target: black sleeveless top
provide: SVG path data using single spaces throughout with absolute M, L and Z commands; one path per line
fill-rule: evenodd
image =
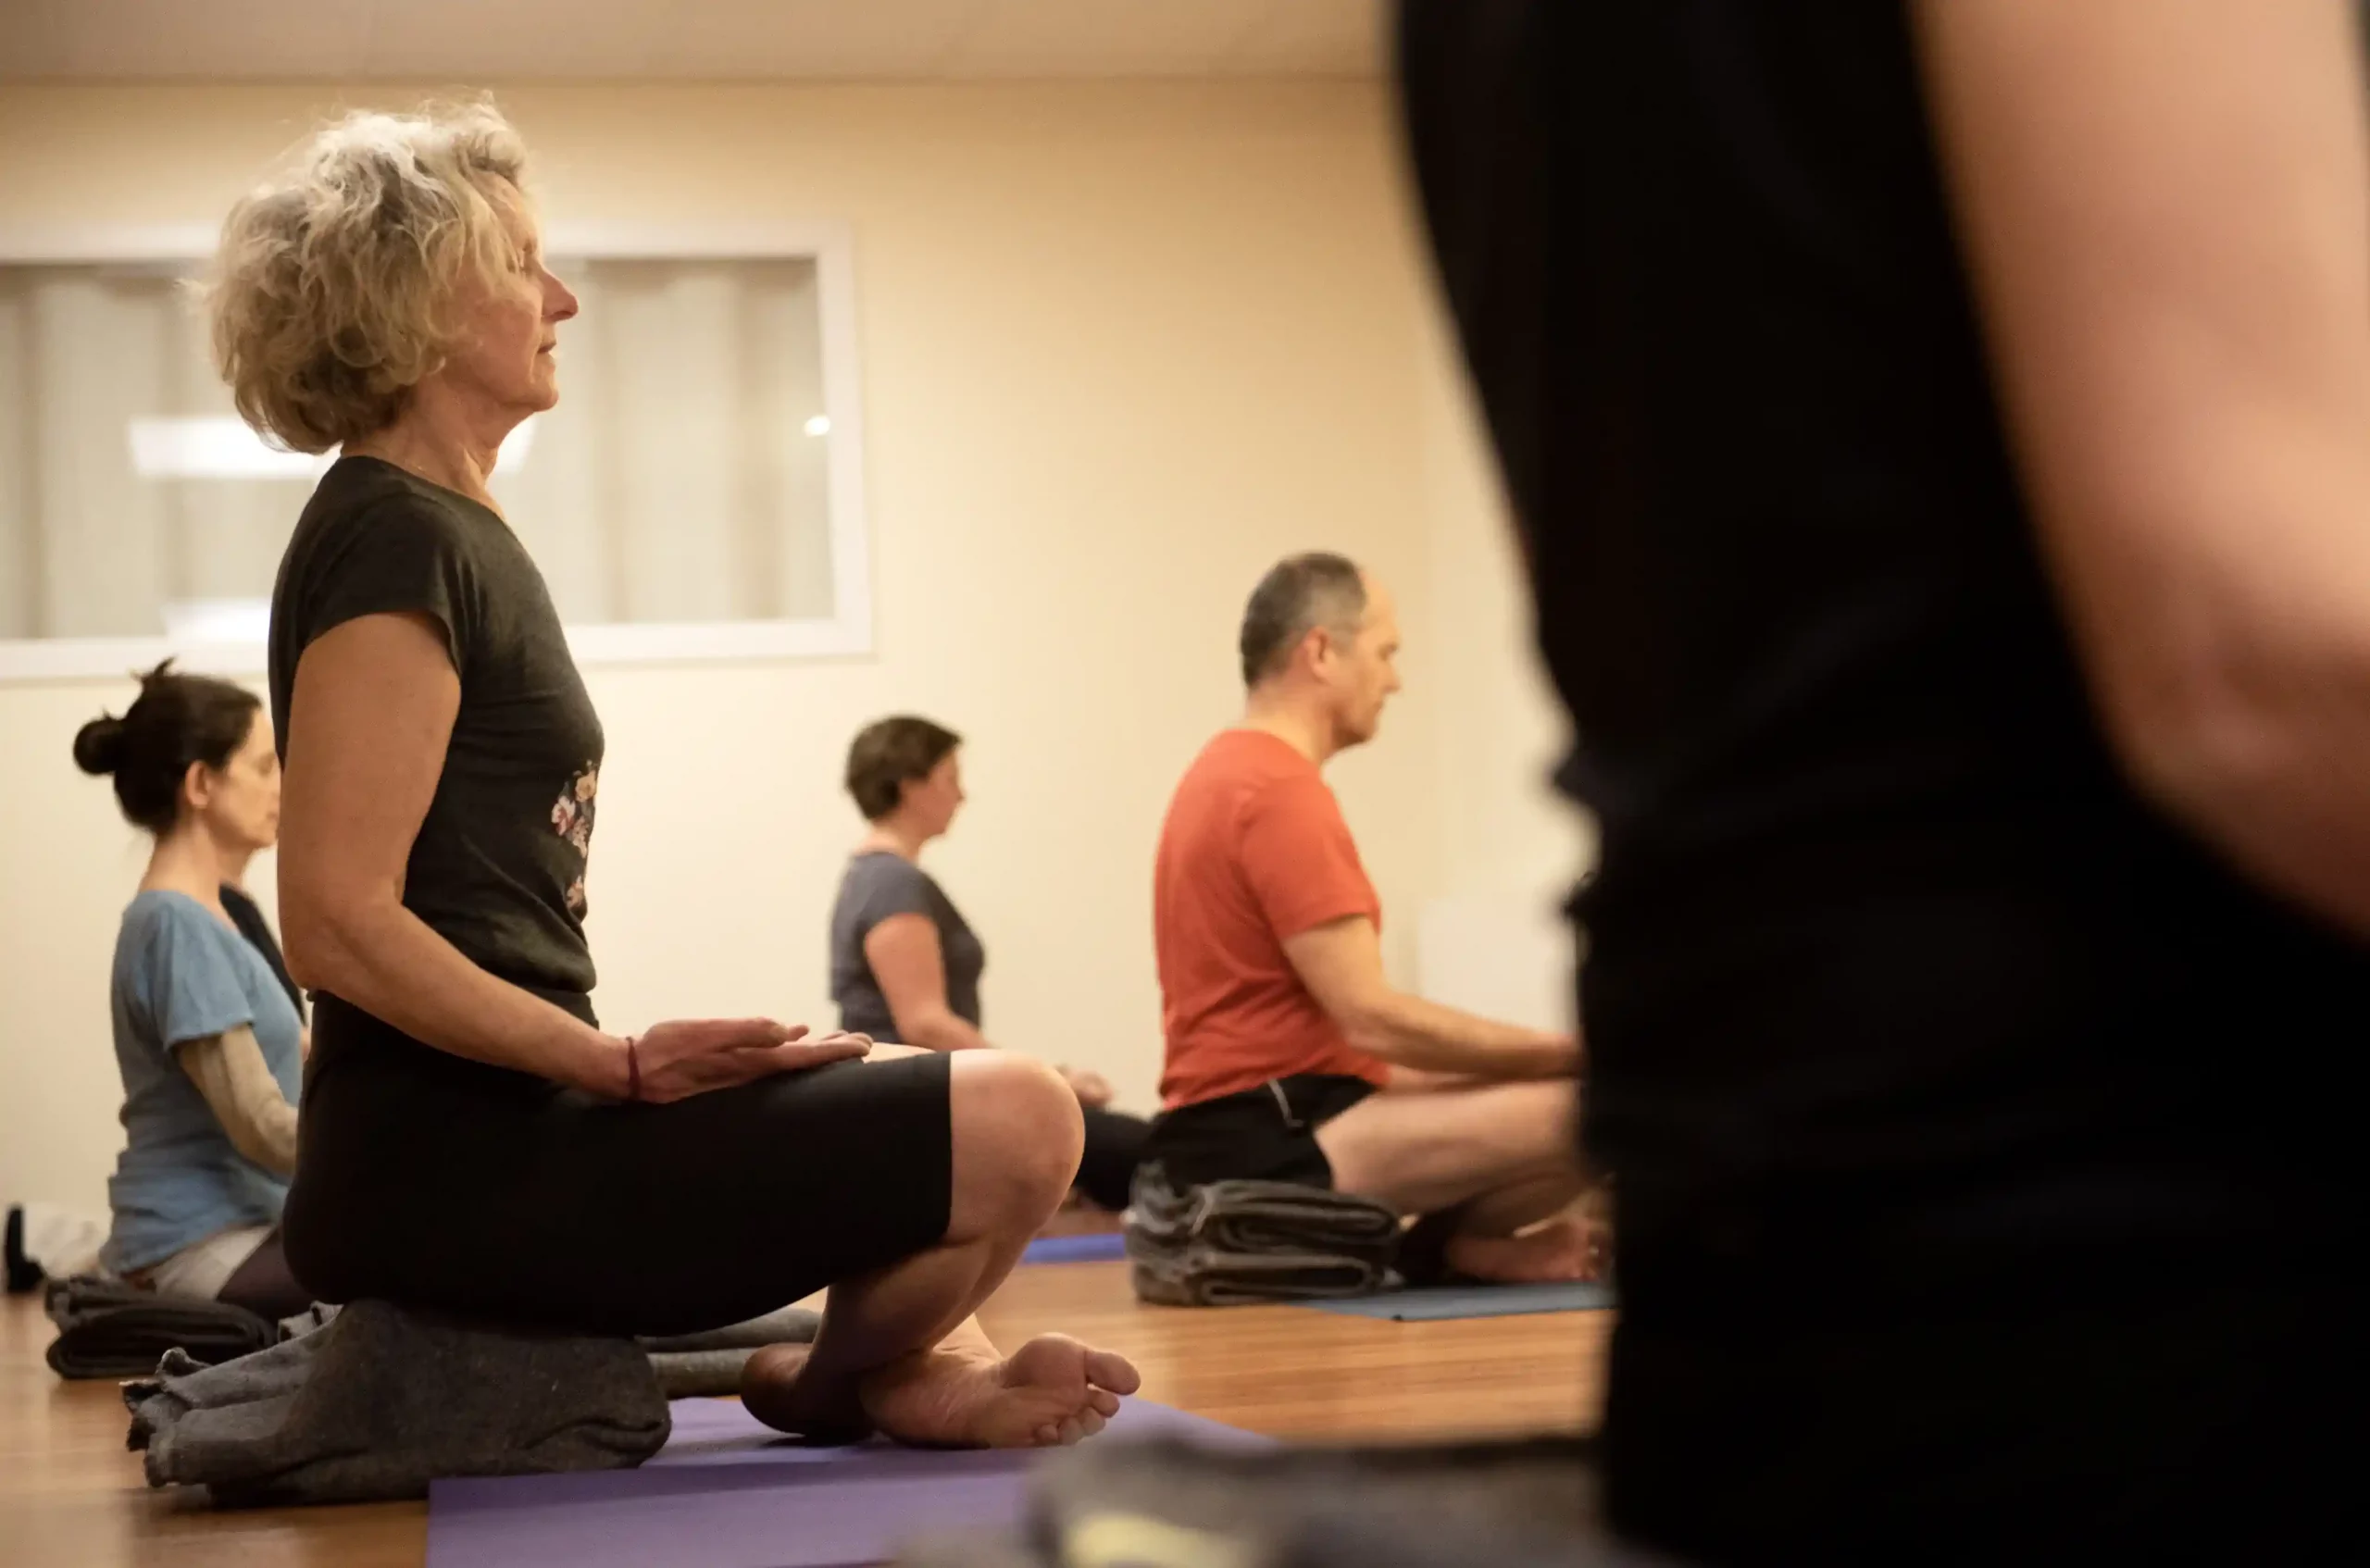
M 1909 1291 L 2102 1285 L 2318 1258 L 2362 1227 L 2343 1159 L 2353 1118 L 2328 1081 L 2370 1023 L 2364 950 L 2252 887 L 2135 795 L 2102 743 L 2020 494 L 1953 238 L 1902 6 L 1684 0 L 1585 5 L 1410 0 L 1400 36 L 1412 148 L 1441 272 L 1526 540 L 1542 651 L 1579 736 L 1561 781 L 1600 821 L 1601 866 L 1578 901 L 1591 1075 L 1584 1136 L 1617 1180 L 1625 1325 L 1664 1314 L 1838 1314 Z

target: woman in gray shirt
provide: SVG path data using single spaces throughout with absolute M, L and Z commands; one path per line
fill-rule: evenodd
M 988 1048 L 978 986 L 986 962 L 982 943 L 947 894 L 917 863 L 924 845 L 945 833 L 965 799 L 960 775 L 960 736 L 925 718 L 901 715 L 879 720 L 861 731 L 851 745 L 844 780 L 871 828 L 848 865 L 832 912 L 830 982 L 842 1029 L 876 1039 L 946 1052 Z M 1113 1089 L 1099 1074 L 1062 1066 L 1059 1070 L 1079 1097 L 1085 1125 L 1085 1147 L 1075 1188 L 1104 1209 L 1123 1210 L 1149 1126 L 1143 1119 L 1108 1109 Z

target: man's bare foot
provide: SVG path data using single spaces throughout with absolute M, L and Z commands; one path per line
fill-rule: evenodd
M 938 1349 L 908 1356 L 865 1375 L 860 1385 L 862 1409 L 880 1431 L 916 1446 L 978 1448 L 1059 1447 L 1095 1435 L 1117 1411 L 1120 1396 L 1135 1393 L 1141 1381 L 1132 1365 L 1116 1353 L 1097 1351 L 1064 1335 L 1044 1335 L 1032 1339 L 1002 1361 L 979 1350 Z
M 872 1425 L 863 1408 L 854 1378 L 829 1382 L 807 1375 L 808 1344 L 784 1344 L 759 1348 L 744 1365 L 741 1379 L 741 1398 L 748 1410 L 767 1425 L 825 1443 L 854 1442 L 869 1434 Z
M 1565 1218 L 1512 1237 L 1453 1236 L 1445 1248 L 1445 1263 L 1456 1273 L 1489 1281 L 1512 1284 L 1590 1281 L 1604 1277 L 1607 1261 L 1605 1232 L 1600 1227 Z

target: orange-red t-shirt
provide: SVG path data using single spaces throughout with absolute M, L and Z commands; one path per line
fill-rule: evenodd
M 1358 915 L 1380 924 L 1379 904 L 1336 801 L 1316 765 L 1283 740 L 1259 730 L 1223 732 L 1205 747 L 1179 785 L 1163 828 L 1155 872 L 1154 929 L 1166 1039 L 1162 1101 L 1170 1109 L 1255 1088 L 1271 1078 L 1300 1074 L 1352 1075 L 1381 1085 L 1390 1074 L 1383 1061 L 1351 1046 L 1302 982 L 1284 952 L 1283 940 L 1329 922 Z

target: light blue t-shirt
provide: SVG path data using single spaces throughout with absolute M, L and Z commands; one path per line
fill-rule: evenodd
M 126 1096 L 121 1115 L 128 1141 L 109 1185 L 112 1226 L 103 1262 L 118 1274 L 147 1267 L 207 1237 L 239 1226 L 279 1223 L 288 1184 L 240 1154 L 195 1085 L 170 1054 L 174 1046 L 247 1026 L 290 1103 L 297 1101 L 301 1078 L 301 1018 L 264 958 L 242 936 L 197 902 L 179 892 L 141 892 L 125 911 L 114 955 L 112 1002 L 114 1044 Z

